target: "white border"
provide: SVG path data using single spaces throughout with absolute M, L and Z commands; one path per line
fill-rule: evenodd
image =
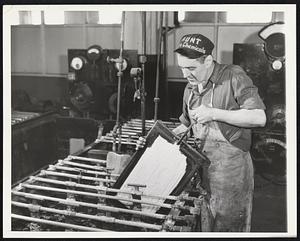
M 23 238 L 27 237 L 42 238 L 76 238 L 80 237 L 91 238 L 103 238 L 156 237 L 178 238 L 181 237 L 296 237 L 297 233 L 297 200 L 296 164 L 297 162 L 296 151 L 297 147 L 296 128 L 296 4 L 256 4 L 228 5 L 224 4 L 214 5 L 203 5 L 199 4 L 183 5 L 170 5 L 165 4 L 161 5 L 4 5 L 3 8 L 3 105 L 3 155 L 3 237 L 10 238 Z M 113 10 L 134 11 L 216 11 L 236 10 L 238 13 L 241 9 L 248 8 L 250 13 L 258 9 L 266 9 L 276 11 L 283 11 L 285 14 L 285 24 L 287 28 L 286 35 L 286 67 L 286 95 L 287 145 L 287 171 L 288 217 L 288 232 L 284 233 L 182 233 L 157 233 L 123 232 L 109 233 L 77 232 L 72 233 L 64 232 L 14 232 L 10 231 L 10 227 L 11 221 L 10 216 L 11 208 L 10 204 L 11 200 L 10 190 L 11 170 L 10 154 L 11 152 L 11 111 L 10 107 L 11 93 L 10 91 L 11 87 L 11 50 L 11 34 L 10 29 L 12 12 L 22 10 L 43 10 L 47 9 L 79 10 L 94 11 L 98 8 L 102 10 L 113 11 Z

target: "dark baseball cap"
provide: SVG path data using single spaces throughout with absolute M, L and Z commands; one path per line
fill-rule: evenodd
M 211 54 L 214 47 L 214 44 L 206 37 L 200 34 L 187 34 L 182 37 L 179 43 L 179 47 L 174 51 L 187 57 L 199 57 L 203 55 L 209 55 Z

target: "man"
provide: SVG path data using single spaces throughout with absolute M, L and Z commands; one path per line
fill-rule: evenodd
M 212 53 L 214 45 L 209 39 L 200 34 L 187 34 L 181 39 L 179 46 L 175 51 L 179 66 L 188 82 L 184 91 L 183 102 L 183 112 L 179 119 L 182 124 L 172 131 L 176 134 L 182 134 L 191 124 L 195 139 L 200 140 L 202 152 L 210 159 L 211 163 L 208 169 L 208 176 L 211 194 L 210 207 L 214 220 L 213 231 L 224 232 L 229 231 L 233 232 L 250 231 L 253 191 L 254 187 L 253 166 L 249 151 L 251 143 L 251 127 L 262 127 L 266 124 L 265 106 L 258 94 L 257 88 L 253 84 L 251 80 L 239 66 L 220 64 L 213 60 Z

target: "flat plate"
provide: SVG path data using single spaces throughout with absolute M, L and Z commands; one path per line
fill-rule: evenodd
M 113 187 L 118 189 L 122 188 L 123 184 L 127 183 L 127 179 L 133 180 L 131 175 L 134 171 L 135 167 L 140 168 L 139 165 L 137 165 L 140 160 L 144 161 L 142 157 L 147 149 L 151 147 L 157 138 L 160 137 L 159 140 L 162 138 L 170 144 L 174 144 L 179 138 L 171 131 L 163 125 L 161 121 L 157 121 L 149 132 L 146 138 L 146 143 L 145 147 L 139 150 L 133 155 L 132 159 L 122 173 L 118 179 Z M 211 163 L 205 156 L 198 152 L 190 146 L 184 141 L 180 144 L 179 150 L 185 157 L 186 164 L 184 174 L 178 183 L 168 195 L 178 195 L 182 192 L 184 188 L 191 179 L 196 171 L 200 166 L 207 166 Z M 168 173 L 169 175 L 172 173 Z M 140 190 L 143 191 L 143 189 Z

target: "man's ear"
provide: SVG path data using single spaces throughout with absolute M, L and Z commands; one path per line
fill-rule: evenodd
M 212 65 L 213 61 L 213 59 L 212 55 L 209 55 L 205 58 L 204 63 L 205 67 L 208 68 Z

